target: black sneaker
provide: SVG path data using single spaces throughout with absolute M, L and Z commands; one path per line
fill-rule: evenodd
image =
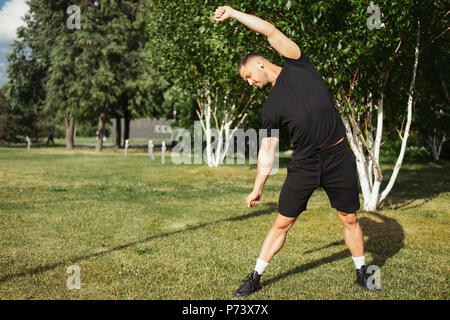
M 261 275 L 260 275 L 255 271 L 253 271 L 253 272 L 247 275 L 246 277 L 243 281 L 243 285 L 236 290 L 234 294 L 234 297 L 240 297 L 247 296 L 256 291 L 262 288 L 260 281 Z
M 362 265 L 360 269 L 356 269 L 356 278 L 355 283 L 367 290 L 378 290 L 380 289 L 376 286 L 372 285 L 368 285 L 369 279 L 369 274 L 367 273 L 367 269 L 365 265 Z

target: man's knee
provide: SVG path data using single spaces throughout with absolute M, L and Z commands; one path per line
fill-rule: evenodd
M 273 226 L 277 229 L 286 231 L 287 232 L 292 226 L 295 222 L 297 218 L 296 217 L 294 218 L 283 216 L 282 214 L 278 213 L 276 220 Z
M 344 226 L 356 226 L 358 222 L 357 218 L 356 213 L 347 213 L 339 211 L 337 211 L 340 218 Z

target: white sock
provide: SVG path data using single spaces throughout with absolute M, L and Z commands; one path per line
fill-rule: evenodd
M 258 274 L 261 275 L 269 264 L 269 262 L 267 262 L 259 258 L 258 257 L 254 270 L 257 271 Z
M 360 269 L 361 267 L 361 266 L 365 265 L 365 257 L 364 255 L 360 257 L 352 257 L 353 260 L 355 264 L 356 269 Z

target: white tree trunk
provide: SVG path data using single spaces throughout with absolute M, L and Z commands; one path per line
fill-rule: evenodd
M 368 203 L 370 198 L 371 190 L 370 180 L 369 176 L 368 167 L 368 162 L 364 155 L 363 148 L 362 144 L 358 137 L 356 133 L 356 129 L 352 128 L 350 121 L 346 118 L 342 118 L 344 124 L 346 128 L 346 132 L 349 143 L 354 154 L 356 159 L 356 163 L 361 189 L 363 195 L 364 203 Z
M 379 158 L 383 128 L 384 111 L 383 110 L 384 97 L 382 93 L 378 104 L 377 117 L 377 127 L 375 141 L 371 145 L 372 149 L 371 151 L 374 156 L 374 163 L 371 158 L 371 163 L 370 165 L 373 172 L 373 180 L 371 192 L 370 196 L 369 201 L 364 203 L 364 211 L 375 211 L 379 202 L 379 193 L 381 185 L 383 178 L 380 169 L 375 169 L 380 167 Z
M 394 184 L 403 161 L 404 155 L 406 150 L 407 142 L 409 136 L 409 132 L 412 119 L 413 97 L 414 90 L 419 57 L 420 33 L 420 23 L 418 27 L 416 39 L 415 54 L 413 73 L 409 88 L 407 108 L 407 120 L 403 136 L 401 137 L 402 143 L 399 155 L 391 176 L 389 180 L 388 184 L 385 189 L 381 194 L 379 199 L 378 204 L 382 202 L 387 196 L 390 192 Z
M 215 148 L 215 162 L 214 166 L 218 166 L 222 164 L 225 158 L 230 147 L 231 143 L 234 143 L 233 138 L 234 134 L 239 127 L 245 119 L 248 113 L 244 113 L 238 124 L 231 130 L 231 126 L 233 122 L 232 118 L 232 114 L 235 108 L 234 104 L 230 111 L 225 111 L 225 116 L 221 123 L 218 136 L 219 138 L 217 145 Z
M 412 77 L 409 88 L 407 107 L 407 120 L 403 135 L 401 136 L 402 144 L 393 172 L 385 189 L 380 193 L 381 184 L 383 180 L 379 160 L 383 127 L 383 122 L 384 114 L 383 109 L 384 97 L 382 93 L 378 103 L 376 131 L 375 140 L 373 138 L 372 133 L 369 133 L 367 141 L 365 141 L 358 126 L 355 121 L 351 122 L 349 118 L 343 117 L 342 119 L 346 128 L 346 134 L 352 150 L 355 155 L 358 174 L 362 193 L 364 201 L 363 209 L 366 211 L 375 211 L 381 202 L 386 199 L 392 188 L 395 182 L 403 161 L 410 129 L 412 119 L 413 97 L 413 93 L 415 84 L 419 55 L 420 33 L 420 24 L 417 33 L 417 37 L 415 51 L 415 56 Z M 364 152 L 364 146 L 369 155 L 366 159 Z
M 433 158 L 433 160 L 437 161 L 439 160 L 443 145 L 448 139 L 445 134 L 441 137 L 439 133 L 435 128 L 432 135 L 430 134 L 427 138 L 426 143 L 428 146 L 431 154 Z
M 212 144 L 211 140 L 212 138 L 211 125 L 210 120 L 211 122 L 211 98 L 208 91 L 207 96 L 207 100 L 205 108 L 205 128 L 206 150 L 206 157 L 208 166 L 212 167 L 214 162 L 213 158 L 212 149 Z
M 236 106 L 234 103 L 229 110 L 225 108 L 223 119 L 219 122 L 216 115 L 218 97 L 216 95 L 216 109 L 212 111 L 212 99 L 211 92 L 208 87 L 205 89 L 206 99 L 205 105 L 198 101 L 200 112 L 196 111 L 202 125 L 203 130 L 205 134 L 206 145 L 205 156 L 209 167 L 217 167 L 221 165 L 229 149 L 230 145 L 233 141 L 233 136 L 235 132 L 246 118 L 247 114 L 246 112 L 240 114 L 240 119 L 234 114 Z M 235 128 L 231 130 L 231 126 L 235 120 L 239 120 L 239 121 Z M 212 128 L 211 123 L 212 114 L 213 115 L 216 128 Z M 227 96 L 224 99 L 224 105 L 227 105 Z

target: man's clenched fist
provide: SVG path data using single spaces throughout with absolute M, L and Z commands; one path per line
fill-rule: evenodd
M 248 208 L 249 207 L 259 206 L 258 205 L 260 200 L 262 196 L 262 194 L 263 193 L 259 192 L 252 191 L 248 196 L 246 200 Z
M 233 10 L 231 7 L 227 6 L 220 6 L 222 7 L 218 7 L 215 12 L 214 19 L 216 21 L 222 21 L 226 20 L 230 18 Z

